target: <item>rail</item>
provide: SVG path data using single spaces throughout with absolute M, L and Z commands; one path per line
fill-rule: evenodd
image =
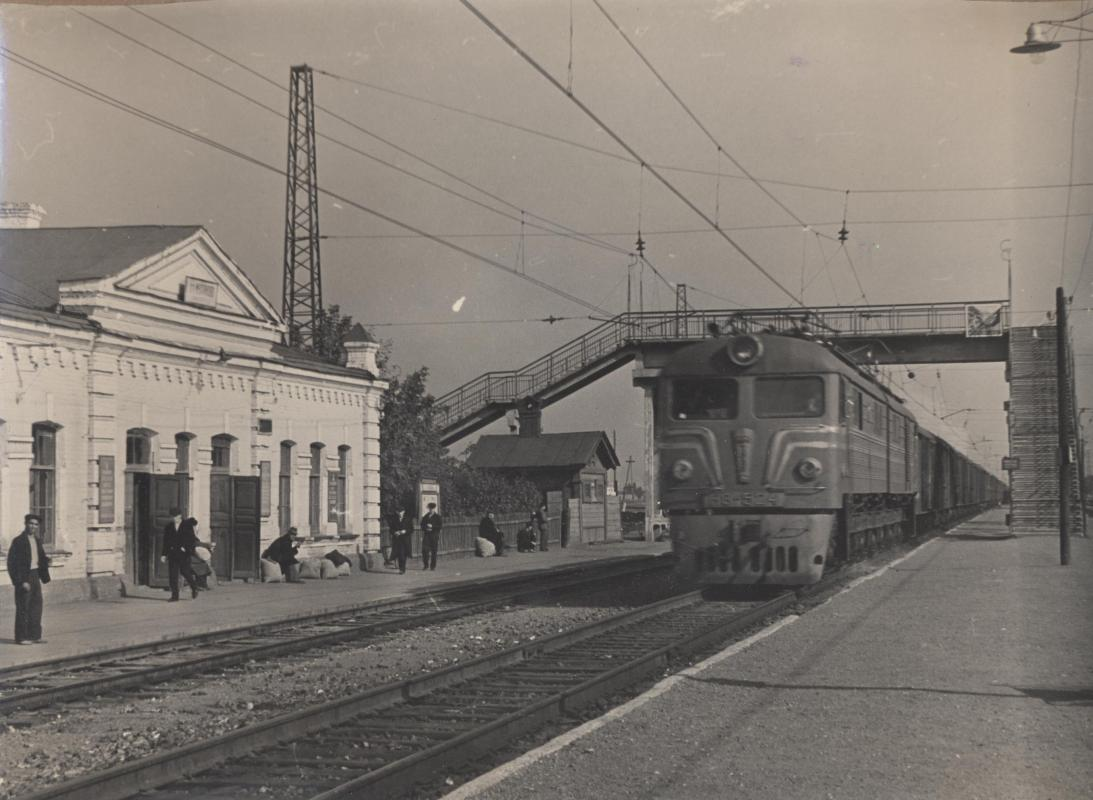
M 1000 332 L 1009 330 L 1009 304 L 1004 301 L 981 301 L 973 303 L 943 303 L 845 307 L 696 310 L 661 312 L 631 312 L 618 315 L 519 369 L 487 372 L 437 399 L 434 421 L 440 430 L 449 429 L 490 407 L 512 403 L 521 398 L 539 394 L 614 359 L 624 359 L 641 343 L 698 341 L 710 335 L 711 322 L 723 329 L 743 332 L 809 330 L 832 339 L 908 335 L 957 335 L 966 333 L 974 318 Z

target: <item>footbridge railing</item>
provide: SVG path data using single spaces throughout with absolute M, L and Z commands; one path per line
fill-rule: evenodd
M 808 330 L 825 339 L 966 334 L 970 336 L 1002 335 L 1009 327 L 1009 305 L 1004 301 L 984 301 L 975 303 L 944 303 L 846 307 L 695 310 L 664 312 L 633 312 L 620 314 L 519 369 L 488 372 L 438 398 L 434 421 L 451 442 L 457 429 L 464 434 L 503 415 L 503 408 L 527 396 L 540 396 L 559 386 L 579 382 L 583 375 L 608 371 L 631 360 L 642 343 L 688 342 L 707 338 L 713 328 L 743 332 Z M 477 416 L 482 421 L 465 430 L 467 421 Z

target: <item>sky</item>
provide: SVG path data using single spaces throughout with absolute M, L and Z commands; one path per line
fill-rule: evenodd
M 1093 408 L 1093 163 L 1092 54 L 1076 41 L 1040 56 L 1012 55 L 1030 21 L 1073 17 L 1091 3 L 972 0 L 652 0 L 474 0 L 470 3 L 554 79 L 545 78 L 458 0 L 367 0 L 319 2 L 207 0 L 135 7 L 0 5 L 0 199 L 43 205 L 48 226 L 202 224 L 279 308 L 283 255 L 289 70 L 305 62 L 315 70 L 318 177 L 320 210 L 323 298 L 393 342 L 393 359 L 404 372 L 427 365 L 431 392 L 441 394 L 487 371 L 517 368 L 592 328 L 596 317 L 626 311 L 629 276 L 632 308 L 671 310 L 680 282 L 696 308 L 728 308 L 827 305 L 1004 300 L 1011 266 L 1015 323 L 1046 322 L 1058 285 L 1070 296 L 1079 406 Z M 977 459 L 995 468 L 1007 450 L 1003 402 L 1009 395 L 1000 364 L 891 368 L 890 379 L 917 417 L 934 418 Z M 641 460 L 641 398 L 626 367 L 544 412 L 545 431 L 606 429 L 623 459 Z M 28 69 L 27 60 L 220 145 L 221 150 L 148 121 Z M 630 266 L 639 228 L 650 267 Z M 712 219 L 748 257 L 712 230 Z

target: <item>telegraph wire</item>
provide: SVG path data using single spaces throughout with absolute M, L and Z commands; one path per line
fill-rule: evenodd
M 612 159 L 633 164 L 639 163 L 637 159 L 533 128 L 458 107 L 356 78 L 313 68 L 315 72 L 330 78 L 361 86 L 369 89 L 522 132 Z M 1052 190 L 1091 187 L 1093 182 L 1078 182 L 1066 184 L 1047 184 L 1000 186 L 851 188 L 855 194 L 895 194 L 968 193 Z M 660 170 L 746 181 L 756 180 L 761 183 L 815 191 L 843 194 L 846 188 L 761 177 L 755 178 L 707 169 L 655 162 L 647 162 Z M 206 45 L 206 48 L 245 69 L 250 69 Z M 171 28 L 186 38 L 199 44 L 197 40 Z M 134 11 L 152 19 L 149 15 L 130 7 Z M 256 73 L 263 79 L 269 81 L 267 77 Z
M 552 325 L 558 322 L 577 320 L 586 321 L 594 318 L 590 316 L 550 316 L 543 318 L 503 319 L 477 319 L 473 320 L 425 321 L 369 322 L 368 327 L 412 327 L 462 325 L 547 323 Z
M 805 222 L 751 174 L 733 155 L 723 148 L 719 142 L 678 94 L 610 15 L 598 0 L 591 0 L 610 24 L 657 79 L 660 85 L 672 96 L 685 112 L 717 149 L 719 155 L 723 154 L 745 177 L 760 189 L 802 227 L 807 226 Z
M 642 157 L 574 95 L 565 93 L 565 88 L 548 72 L 513 40 L 502 31 L 468 0 L 458 0 L 466 8 L 517 54 L 557 89 L 564 94 L 605 131 L 608 135 L 648 169 L 669 191 L 719 233 L 741 256 L 787 296 L 799 305 L 805 304 L 772 275 L 731 237 L 716 227 L 708 216 L 653 167 L 649 166 Z
M 123 38 L 208 81 L 282 119 L 288 119 L 285 114 L 151 46 L 83 12 L 77 11 L 75 13 Z M 317 131 L 317 136 L 352 152 L 404 175 L 513 221 L 518 218 L 471 197 L 391 163 L 332 136 Z M 323 106 L 316 104 L 317 108 L 362 133 L 414 159 L 509 208 L 523 212 L 518 206 L 466 180 L 374 133 Z M 558 234 L 621 254 L 627 253 L 625 249 L 608 243 L 589 240 L 566 226 L 527 211 L 532 216 L 566 233 Z M 133 9 L 137 13 L 155 21 L 151 16 Z M 188 40 L 200 44 L 195 38 L 186 36 Z M 534 226 L 543 230 L 554 231 L 539 225 Z M 269 81 L 254 70 L 247 70 Z M 210 47 L 210 51 L 218 55 L 223 55 Z M 288 90 L 274 83 L 283 92 Z
M 285 171 L 255 157 L 200 134 L 188 130 L 79 82 L 19 54 L 4 46 L 0 46 L 0 54 L 13 63 L 124 112 L 262 168 L 281 177 L 286 177 Z M 391 224 L 409 231 L 471 258 L 504 271 L 594 312 L 610 313 L 566 291 L 531 276 L 522 274 L 518 271 L 500 262 L 462 247 L 367 206 L 329 189 L 317 187 L 319 192 Z

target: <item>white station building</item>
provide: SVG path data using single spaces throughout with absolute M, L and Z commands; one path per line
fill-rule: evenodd
M 335 365 L 283 345 L 287 328 L 279 313 L 203 227 L 195 226 L 76 228 L 39 227 L 43 210 L 30 204 L 4 204 L 0 210 L 0 552 L 22 529 L 24 513 L 35 512 L 43 518 L 45 544 L 53 559 L 51 598 L 117 595 L 125 584 L 165 586 L 167 569 L 160 562 L 161 539 L 169 508 L 177 505 L 200 522 L 199 538 L 215 543 L 214 566 L 219 580 L 258 579 L 258 555 L 272 539 L 292 525 L 307 539 L 301 554 L 320 555 L 336 548 L 349 556 L 379 549 L 379 406 L 386 384 L 376 378 L 376 345 L 359 328 L 346 344 L 346 366 Z

